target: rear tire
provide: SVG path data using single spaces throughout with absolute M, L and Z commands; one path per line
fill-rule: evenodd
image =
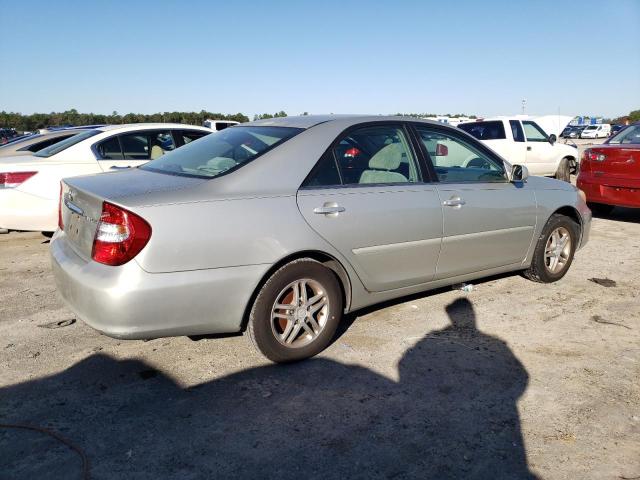
M 573 219 L 561 214 L 553 214 L 543 229 L 535 248 L 530 267 L 523 272 L 524 276 L 533 281 L 541 283 L 551 283 L 560 280 L 567 272 L 572 262 L 579 238 L 579 227 Z
M 248 335 L 255 348 L 272 362 L 282 363 L 296 361 L 311 357 L 323 351 L 331 341 L 342 316 L 343 306 L 342 293 L 338 278 L 332 271 L 313 259 L 303 258 L 286 264 L 271 275 L 261 288 L 255 300 L 249 315 Z
M 570 183 L 570 174 L 571 170 L 568 158 L 563 158 L 560 163 L 557 170 L 555 177 L 556 179 Z
M 612 212 L 615 207 L 612 205 L 597 203 L 588 202 L 587 205 L 592 211 L 596 215 L 600 216 L 604 216 L 608 215 Z

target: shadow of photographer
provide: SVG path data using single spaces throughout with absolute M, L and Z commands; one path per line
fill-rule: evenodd
M 91 461 L 92 478 L 410 478 L 433 479 L 460 478 L 520 479 L 535 478 L 528 470 L 516 402 L 526 388 L 528 377 L 525 369 L 502 340 L 477 330 L 472 304 L 462 297 L 446 307 L 452 325 L 430 333 L 406 352 L 399 364 L 399 382 L 395 382 L 368 369 L 318 358 L 295 364 L 254 368 L 186 389 L 141 361 L 119 361 L 104 355 L 93 355 L 57 375 L 0 389 L 0 423 L 29 423 L 55 429 L 82 447 Z M 0 478 L 80 478 L 80 460 L 68 448 L 41 434 L 0 428 Z

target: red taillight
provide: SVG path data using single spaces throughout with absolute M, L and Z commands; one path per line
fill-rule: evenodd
M 97 227 L 93 245 L 92 258 L 97 262 L 113 266 L 122 265 L 136 256 L 147 244 L 151 235 L 151 227 L 144 219 L 133 213 L 107 202 L 103 202 L 101 217 Z
M 58 226 L 60 230 L 63 230 L 64 228 L 62 216 L 63 193 L 63 185 L 61 181 L 60 186 L 59 200 L 58 213 Z
M 8 172 L 0 173 L 0 188 L 14 188 L 18 186 L 36 174 L 38 172 L 32 171 L 28 172 Z
M 590 149 L 586 149 L 583 154 L 582 160 L 594 161 L 601 162 L 605 161 L 606 157 L 606 155 L 604 154 Z

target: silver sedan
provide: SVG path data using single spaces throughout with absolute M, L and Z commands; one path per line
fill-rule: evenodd
M 110 336 L 133 339 L 246 331 L 263 355 L 276 362 L 299 360 L 319 353 L 330 343 L 343 314 L 386 300 L 502 272 L 518 271 L 537 282 L 555 282 L 565 275 L 576 252 L 588 239 L 591 217 L 582 193 L 569 183 L 529 175 L 524 166 L 512 165 L 465 132 L 429 121 L 395 117 L 305 116 L 258 121 L 235 126 L 201 139 L 135 169 L 63 180 L 58 228 L 50 246 L 57 287 L 72 310 L 89 325 Z

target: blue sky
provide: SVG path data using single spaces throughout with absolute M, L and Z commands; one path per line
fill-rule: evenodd
M 0 110 L 28 113 L 58 111 L 74 108 L 82 112 L 111 113 L 208 110 L 213 112 L 254 114 L 284 110 L 288 113 L 346 113 L 446 112 L 488 115 L 520 113 L 521 99 L 527 98 L 527 113 L 620 115 L 640 107 L 640 0 L 522 1 L 372 1 L 212 1 L 28 1 L 0 0 Z

